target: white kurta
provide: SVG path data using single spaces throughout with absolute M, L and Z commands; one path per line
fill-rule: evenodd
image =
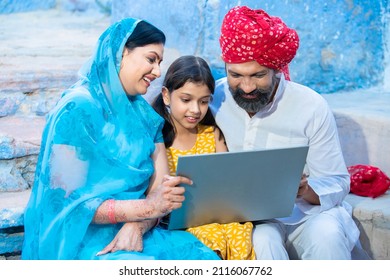
M 286 81 L 282 74 L 274 101 L 251 118 L 246 111 L 238 106 L 229 91 L 226 77 L 218 80 L 212 103 L 210 107 L 218 125 L 224 134 L 229 151 L 237 151 L 267 148 L 278 148 L 309 145 L 306 168 L 310 174 L 309 184 L 319 196 L 321 205 L 312 205 L 301 199 L 297 199 L 292 216 L 279 219 L 286 224 L 297 224 L 318 213 L 326 211 L 339 220 L 348 236 L 351 250 L 359 236 L 359 232 L 351 216 L 351 207 L 343 200 L 349 192 L 350 177 L 345 164 L 340 145 L 334 117 L 328 105 L 321 95 L 307 87 L 290 81 Z

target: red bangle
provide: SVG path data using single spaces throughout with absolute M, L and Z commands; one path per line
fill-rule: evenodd
M 115 224 L 117 223 L 115 215 L 115 201 L 114 199 L 110 199 L 109 201 L 108 199 L 108 217 L 109 221 L 111 224 Z

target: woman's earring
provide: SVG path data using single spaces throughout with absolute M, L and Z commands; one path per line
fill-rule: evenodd
M 170 105 L 165 105 L 166 111 L 169 113 L 167 114 L 171 114 L 171 110 Z

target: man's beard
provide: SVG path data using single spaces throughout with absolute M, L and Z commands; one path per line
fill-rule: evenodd
M 273 93 L 278 83 L 279 79 L 273 76 L 271 86 L 265 89 L 258 88 L 249 93 L 245 93 L 242 89 L 238 87 L 234 91 L 230 86 L 229 89 L 231 92 L 233 97 L 237 104 L 239 106 L 249 113 L 256 113 L 258 112 L 270 103 L 270 102 L 273 97 Z M 243 97 L 244 94 L 251 95 L 255 96 L 255 98 L 249 99 Z

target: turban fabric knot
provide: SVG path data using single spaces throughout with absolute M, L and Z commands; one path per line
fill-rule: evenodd
M 348 167 L 348 171 L 350 175 L 351 179 L 350 192 L 357 195 L 375 198 L 385 193 L 390 187 L 390 180 L 388 176 L 382 171 L 378 168 L 373 166 L 363 165 L 354 165 Z
M 239 6 L 231 9 L 226 15 L 223 21 L 221 31 L 221 35 L 219 40 L 222 52 L 222 59 L 227 63 L 241 63 L 256 60 L 260 65 L 284 72 L 287 80 L 289 79 L 288 64 L 294 58 L 299 46 L 299 37 L 296 31 L 288 27 L 280 18 L 271 16 L 262 10 L 253 10 L 245 6 Z

